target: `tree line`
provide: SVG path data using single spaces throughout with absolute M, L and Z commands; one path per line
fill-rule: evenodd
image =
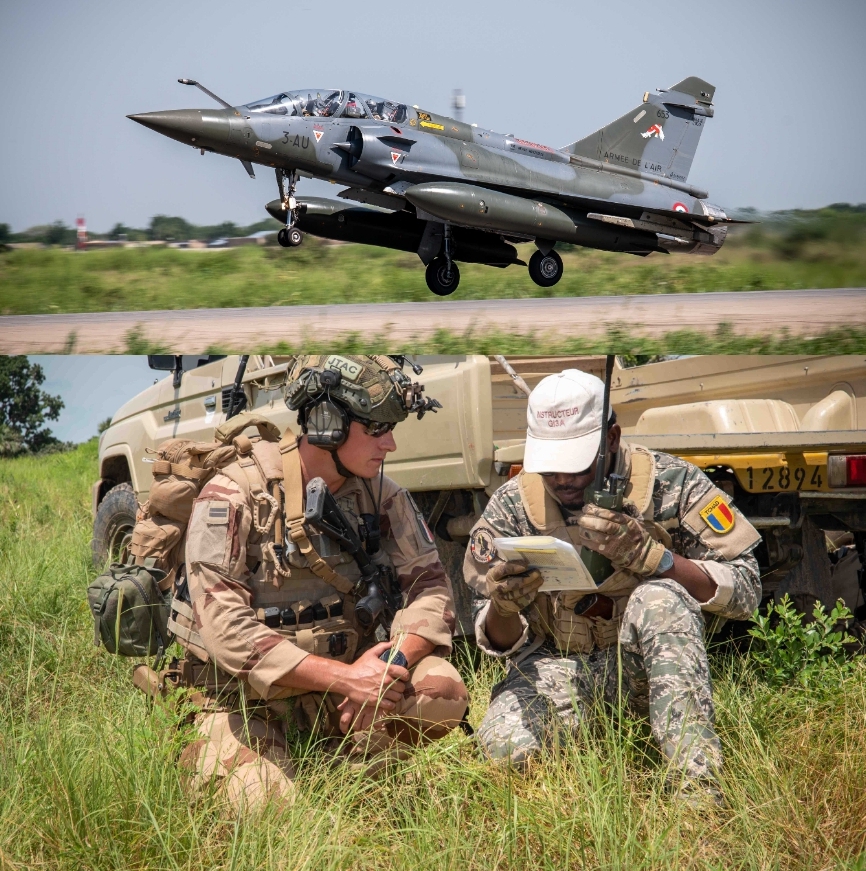
M 106 233 L 95 233 L 88 230 L 88 238 L 101 240 L 154 241 L 164 241 L 168 242 L 197 240 L 209 242 L 219 238 L 245 236 L 263 230 L 278 230 L 282 225 L 271 217 L 244 227 L 228 221 L 213 225 L 196 225 L 179 216 L 155 215 L 146 228 L 136 228 L 118 222 Z M 49 224 L 35 226 L 15 234 L 8 223 L 0 223 L 0 244 L 35 242 L 50 245 L 64 246 L 73 245 L 76 240 L 76 229 L 59 220 Z

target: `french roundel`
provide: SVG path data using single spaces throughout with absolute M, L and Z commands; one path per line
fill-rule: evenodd
M 671 209 L 676 212 L 688 213 L 689 211 L 688 207 L 684 204 L 680 202 L 676 202 Z

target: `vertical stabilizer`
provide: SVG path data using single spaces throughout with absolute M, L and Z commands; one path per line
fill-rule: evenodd
M 564 152 L 654 175 L 658 175 L 681 182 L 686 182 L 705 122 L 714 115 L 712 103 L 715 87 L 696 77 L 689 77 L 669 89 L 645 94 L 643 103 L 622 117 L 592 134 L 563 148 Z

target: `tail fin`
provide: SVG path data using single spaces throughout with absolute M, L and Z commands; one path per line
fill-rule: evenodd
M 712 104 L 715 87 L 698 78 L 689 77 L 667 90 L 645 94 L 643 104 L 600 130 L 561 149 L 564 152 L 683 182 L 687 179 L 705 121 L 714 115 Z

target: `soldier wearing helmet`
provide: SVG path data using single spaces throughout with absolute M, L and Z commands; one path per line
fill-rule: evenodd
M 455 669 L 444 658 L 450 653 L 455 610 L 450 583 L 423 518 L 409 493 L 382 474 L 384 460 L 396 447 L 392 430 L 411 413 L 421 415 L 440 406 L 402 371 L 402 357 L 321 355 L 298 357 L 290 368 L 286 404 L 298 412 L 299 438 L 288 430 L 279 441 L 238 435 L 233 440 L 239 458 L 209 479 L 196 500 L 187 533 L 186 558 L 191 615 L 190 628 L 177 636 L 187 649 L 184 669 L 201 709 L 195 720 L 197 737 L 181 757 L 196 786 L 215 779 L 238 806 L 276 794 L 291 800 L 295 770 L 285 740 L 286 716 L 292 709 L 300 727 L 335 739 L 349 760 L 366 767 L 405 751 L 408 744 L 441 737 L 461 722 L 467 707 L 467 691 Z M 379 614 L 370 624 L 359 618 L 358 603 L 367 592 L 357 558 L 304 521 L 306 486 L 317 478 L 326 484 L 382 578 L 388 579 L 397 604 L 387 631 Z

